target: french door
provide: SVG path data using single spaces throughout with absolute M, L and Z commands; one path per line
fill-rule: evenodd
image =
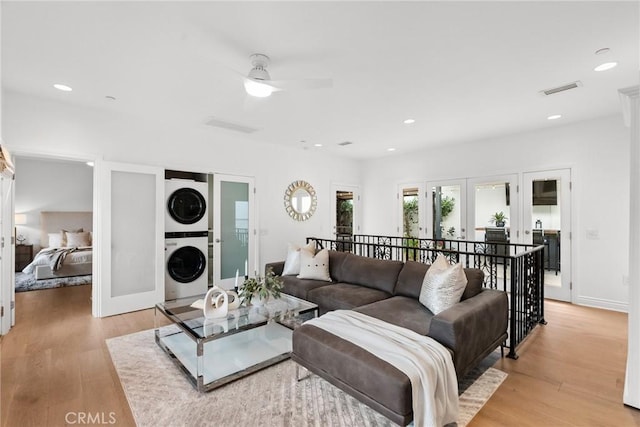
M 360 190 L 358 186 L 345 184 L 337 184 L 333 183 L 331 187 L 331 195 L 330 208 L 332 213 L 331 220 L 332 232 L 337 240 L 348 242 L 352 241 L 352 236 L 359 233 L 360 229 L 359 220 L 360 216 Z
M 561 169 L 527 173 L 523 174 L 523 228 L 524 243 L 541 245 L 545 245 L 545 257 L 544 261 L 545 277 L 545 297 L 565 301 L 571 301 L 571 188 L 570 184 L 571 174 L 569 169 Z
M 545 246 L 545 297 L 571 302 L 571 224 L 570 169 L 537 172 L 462 179 L 426 182 L 425 187 L 418 183 L 398 184 L 399 212 L 398 235 L 406 236 L 408 231 L 430 239 L 463 240 L 498 243 L 505 242 L 503 255 L 516 255 L 514 250 L 506 254 L 507 243 L 541 244 Z
M 148 166 L 107 162 L 96 162 L 96 171 L 98 182 L 94 211 L 94 246 L 97 250 L 93 270 L 94 283 L 93 296 L 93 312 L 95 316 L 102 317 L 153 307 L 156 303 L 164 300 L 164 169 Z
M 467 240 L 469 236 L 467 224 L 467 219 L 466 180 L 461 180 L 431 181 L 426 183 L 426 201 L 425 217 L 426 221 L 425 232 L 425 237 L 434 239 L 463 240 Z
M 424 183 L 403 183 L 398 185 L 397 194 L 397 199 L 399 200 L 398 209 L 398 222 L 397 229 L 398 235 L 407 238 L 427 238 L 425 223 L 426 218 L 425 213 Z
M 214 174 L 213 203 L 214 228 L 213 233 L 214 255 L 214 283 L 226 289 L 233 289 L 237 275 L 241 284 L 244 276 L 254 277 L 259 270 L 256 264 L 257 258 L 255 251 L 256 245 L 254 202 L 255 197 L 253 177 Z
M 506 241 L 510 243 L 520 243 L 520 231 L 518 187 L 518 174 L 496 176 L 473 178 L 467 179 L 468 197 L 468 205 L 469 231 L 467 240 L 486 241 L 496 235 L 504 234 Z M 501 216 L 505 219 L 500 220 Z

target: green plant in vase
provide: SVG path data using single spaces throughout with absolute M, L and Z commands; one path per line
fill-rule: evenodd
M 505 223 L 508 218 L 505 216 L 504 212 L 500 211 L 493 214 L 490 219 L 490 222 L 495 224 L 497 228 L 498 227 L 504 227 Z
M 273 273 L 272 268 L 268 268 L 264 277 L 260 275 L 254 278 L 249 278 L 245 280 L 239 294 L 242 303 L 250 304 L 253 299 L 255 306 L 258 301 L 263 304 L 271 297 L 279 299 L 283 288 L 283 283 L 281 278 Z

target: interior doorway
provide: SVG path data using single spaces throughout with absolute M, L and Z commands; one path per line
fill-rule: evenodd
M 571 301 L 571 195 L 571 171 L 567 169 L 523 173 L 523 225 L 524 243 L 541 245 L 545 247 L 544 261 L 545 297 L 565 301 Z
M 3 229 L 4 241 L 11 241 L 11 263 L 3 274 L 2 287 L 3 294 L 12 296 L 7 301 L 6 308 L 13 307 L 11 317 L 15 318 L 15 312 L 20 310 L 20 306 L 15 306 L 15 292 L 41 291 L 53 288 L 83 285 L 93 286 L 92 265 L 84 263 L 76 272 L 76 265 L 70 266 L 73 271 L 49 272 L 40 266 L 39 280 L 35 279 L 35 273 L 26 274 L 22 271 L 33 261 L 40 250 L 49 246 L 49 232 L 59 235 L 62 239 L 62 229 L 72 233 L 73 244 L 79 246 L 95 235 L 91 216 L 95 202 L 93 158 L 78 158 L 28 152 L 18 152 L 13 154 L 16 171 L 15 179 L 11 183 L 11 204 L 3 204 L 3 224 L 14 223 L 8 232 Z M 71 215 L 84 223 L 76 227 L 63 227 L 59 224 L 51 223 L 49 219 L 69 218 L 65 215 L 56 215 L 60 212 L 82 213 L 77 216 Z M 74 300 L 84 310 L 91 311 L 91 298 Z M 46 216 L 49 225 L 42 223 L 42 212 L 53 214 Z M 9 332 L 3 323 L 3 333 Z M 84 253 L 76 256 L 86 258 Z

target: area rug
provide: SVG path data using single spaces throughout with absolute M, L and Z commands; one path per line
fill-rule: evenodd
M 170 359 L 155 343 L 153 329 L 107 340 L 107 345 L 138 427 L 170 425 L 188 427 L 211 425 L 310 426 L 396 426 L 392 422 L 316 375 L 312 375 L 299 383 L 296 379 L 295 363 L 289 360 L 263 370 L 208 393 L 198 393 Z M 480 367 L 466 378 L 476 378 L 460 396 L 460 413 L 457 426 L 465 426 L 481 408 L 505 379 L 508 374 L 490 367 L 483 372 Z
M 71 286 L 91 284 L 92 282 L 92 275 L 88 275 L 68 277 L 48 279 L 36 280 L 34 274 L 28 274 L 16 271 L 15 276 L 16 287 L 15 288 L 16 292 L 22 292 L 36 290 L 57 288 L 67 286 Z

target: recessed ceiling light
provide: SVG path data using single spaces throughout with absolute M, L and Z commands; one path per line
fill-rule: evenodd
M 91 167 L 94 167 L 94 162 L 90 161 L 89 161 L 85 163 L 87 164 L 87 165 Z
M 594 68 L 594 71 L 605 71 L 613 68 L 617 66 L 618 65 L 617 62 L 606 62 L 608 63 L 604 63 Z
M 66 85 L 62 84 L 54 84 L 53 87 L 59 90 L 68 92 L 73 90 L 72 89 L 72 88 Z
M 324 146 L 320 143 L 315 143 L 314 146 L 317 147 L 321 147 Z
M 554 120 L 559 119 L 563 116 L 559 114 L 555 114 L 557 115 L 551 115 L 546 118 L 549 120 Z
M 395 148 L 388 148 L 387 151 L 392 152 L 396 150 Z
M 109 101 L 114 101 L 117 99 L 113 96 L 105 96 L 105 98 Z
M 415 123 L 415 119 L 407 119 L 402 122 L 405 124 L 411 124 Z

